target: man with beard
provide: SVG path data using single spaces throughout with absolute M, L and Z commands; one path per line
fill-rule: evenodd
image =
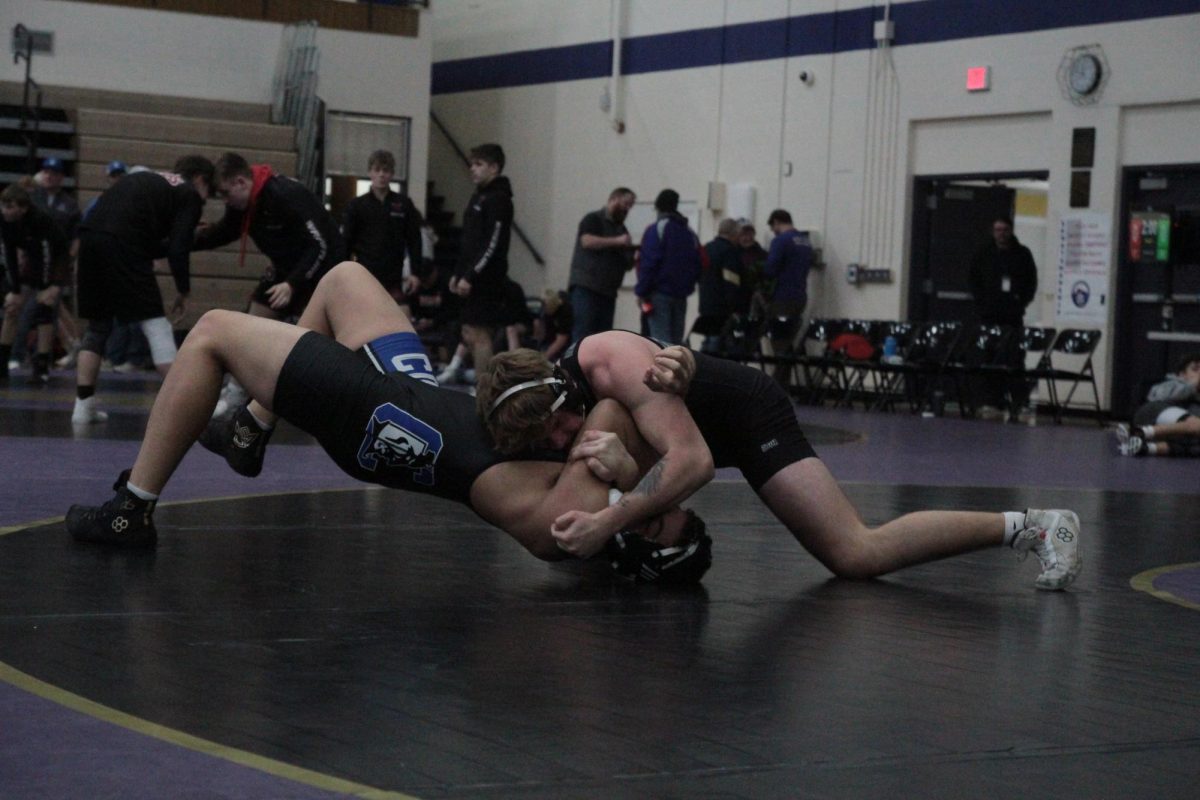
M 613 329 L 617 293 L 627 271 L 633 267 L 634 246 L 624 222 L 636 199 L 635 192 L 625 187 L 618 187 L 611 192 L 605 207 L 586 214 L 579 223 L 569 278 L 570 304 L 574 314 L 572 340 L 578 340 L 589 334 Z

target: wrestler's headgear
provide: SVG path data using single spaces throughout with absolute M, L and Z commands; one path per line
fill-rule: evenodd
M 491 417 L 505 400 L 519 392 L 543 386 L 553 387 L 557 394 L 546 415 L 547 418 L 556 411 L 563 407 L 570 409 L 583 409 L 585 397 L 583 391 L 569 374 L 555 364 L 550 377 L 522 382 L 508 388 L 494 400 L 488 410 L 488 417 Z
M 691 585 L 699 582 L 712 564 L 712 539 L 707 535 L 705 522 L 688 509 L 681 539 L 677 544 L 665 547 L 638 534 L 626 531 L 618 532 L 606 545 L 605 553 L 617 575 L 639 582 L 673 585 Z

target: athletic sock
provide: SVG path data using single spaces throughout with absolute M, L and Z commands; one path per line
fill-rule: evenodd
M 275 425 L 265 422 L 252 412 L 252 410 L 248 405 L 246 409 L 248 414 L 257 426 L 264 431 L 271 431 Z
M 1005 529 L 1003 541 L 1004 546 L 1011 547 L 1016 537 L 1025 526 L 1025 520 L 1026 516 L 1025 512 L 1015 512 L 1011 511 L 1002 513 L 1005 524 Z
M 1142 425 L 1144 426 L 1139 426 L 1142 438 L 1147 441 L 1154 439 L 1154 425 Z
M 95 385 L 88 386 L 78 385 L 77 388 L 77 399 L 84 400 L 95 395 Z
M 136 497 L 148 502 L 157 500 L 160 495 L 148 492 L 135 486 L 134 484 L 127 482 L 125 488 Z
M 1145 450 L 1148 454 L 1153 455 L 1158 455 L 1161 446 L 1153 442 L 1145 442 Z

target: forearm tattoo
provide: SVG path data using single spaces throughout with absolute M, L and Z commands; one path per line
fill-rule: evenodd
M 623 496 L 621 503 L 623 505 L 627 504 L 627 498 L 635 494 L 651 496 L 657 493 L 661 486 L 667 458 L 664 457 L 650 468 L 646 474 L 630 492 Z

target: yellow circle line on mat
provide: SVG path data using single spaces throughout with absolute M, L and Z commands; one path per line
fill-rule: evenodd
M 1195 610 L 1200 610 L 1200 604 L 1180 597 L 1172 593 L 1158 589 L 1154 585 L 1154 581 L 1158 576 L 1187 569 L 1200 568 L 1200 562 L 1189 562 L 1161 567 L 1145 571 L 1134 576 L 1130 580 L 1130 584 L 1134 589 L 1145 592 L 1162 600 L 1186 607 Z
M 137 717 L 93 701 L 42 681 L 0 661 L 0 680 L 42 698 L 108 723 L 178 746 L 315 788 L 370 800 L 419 800 L 411 795 L 376 788 L 317 772 L 207 740 Z M 165 505 L 178 505 L 215 502 L 292 494 L 319 494 L 329 492 L 364 491 L 362 486 L 302 491 L 288 491 L 177 501 Z M 0 528 L 1 535 L 36 526 L 62 521 L 64 517 L 54 517 L 20 525 Z

